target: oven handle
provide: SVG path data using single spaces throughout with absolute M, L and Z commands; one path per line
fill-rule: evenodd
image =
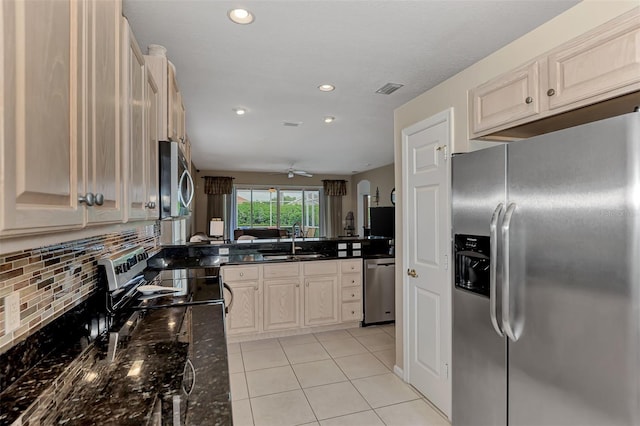
M 231 310 L 233 304 L 234 294 L 233 296 L 233 291 L 228 284 L 224 283 L 223 284 L 224 288 L 225 288 L 229 291 L 231 298 L 228 305 L 225 306 L 225 314 L 227 314 L 228 315 Z
M 195 387 L 196 379 L 196 373 L 195 368 L 192 362 L 189 358 L 187 358 L 184 369 L 186 374 L 186 370 L 188 366 L 191 370 L 192 374 L 192 381 L 190 389 L 187 392 L 187 390 L 184 383 L 182 385 L 184 391 L 189 397 Z M 184 373 L 183 376 L 185 375 Z
M 501 202 L 496 208 L 492 216 L 490 224 L 490 289 L 489 293 L 490 303 L 490 318 L 494 329 L 499 336 L 504 337 L 504 333 L 497 319 L 497 273 L 498 269 L 497 264 L 499 263 L 498 254 L 498 223 L 503 213 L 504 206 Z

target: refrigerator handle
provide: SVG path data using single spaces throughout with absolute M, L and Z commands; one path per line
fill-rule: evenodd
M 506 335 L 514 342 L 519 338 L 515 335 L 511 321 L 510 296 L 510 257 L 509 259 L 510 252 L 509 239 L 510 223 L 516 207 L 515 202 L 508 205 L 501 228 L 503 249 L 502 265 L 503 269 L 503 282 L 502 305 L 502 327 Z
M 498 234 L 497 230 L 499 221 L 504 211 L 504 206 L 501 202 L 495 209 L 490 222 L 490 289 L 489 293 L 490 299 L 490 314 L 491 322 L 496 332 L 499 336 L 503 337 L 504 333 L 501 328 L 497 318 L 497 302 L 497 264 L 499 263 L 498 254 Z

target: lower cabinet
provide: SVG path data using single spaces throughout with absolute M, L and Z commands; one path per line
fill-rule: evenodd
M 233 291 L 233 303 L 227 319 L 227 332 L 228 336 L 258 334 L 264 332 L 270 332 L 339 324 L 343 322 L 356 322 L 362 319 L 362 259 L 345 259 L 302 262 L 292 262 L 272 263 L 261 265 L 236 265 L 224 266 L 221 273 L 223 280 Z M 225 290 L 225 297 L 229 300 L 230 296 Z
M 304 299 L 304 326 L 335 324 L 339 322 L 339 314 L 338 309 L 339 305 L 338 292 L 338 275 L 332 276 L 316 276 L 305 278 Z
M 297 278 L 264 281 L 264 331 L 297 328 L 301 326 L 300 315 L 300 280 Z

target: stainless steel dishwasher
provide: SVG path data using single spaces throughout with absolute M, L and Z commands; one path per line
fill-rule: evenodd
M 364 305 L 363 326 L 380 323 L 390 322 L 395 321 L 395 259 L 392 257 L 385 257 L 381 258 L 364 258 Z

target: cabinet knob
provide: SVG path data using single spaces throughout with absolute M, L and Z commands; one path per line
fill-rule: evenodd
M 352 284 L 355 284 L 355 280 L 352 280 Z
M 295 286 L 299 288 L 301 286 L 299 284 L 295 284 L 297 285 Z
M 355 313 L 355 311 L 351 311 L 351 314 L 354 315 Z
M 253 289 L 256 291 L 258 291 L 258 286 L 257 286 Z
M 525 100 L 526 104 L 531 104 L 533 102 L 533 98 L 529 96 L 529 98 L 528 96 Z
M 243 272 L 240 272 L 239 274 L 241 277 L 244 276 Z
M 554 96 L 555 94 L 556 93 L 554 89 L 550 89 L 547 91 L 547 95 L 550 96 Z
M 95 199 L 95 203 L 96 205 L 101 206 L 104 204 L 104 195 L 101 193 L 97 193 Z
M 355 296 L 355 294 L 352 294 L 353 299 Z
M 152 201 L 145 203 L 145 207 L 151 209 L 155 209 L 156 205 L 156 203 Z
M 79 196 L 78 198 L 78 202 L 80 203 L 84 203 L 88 206 L 93 206 L 95 202 L 95 197 L 93 193 L 89 192 L 84 196 Z

